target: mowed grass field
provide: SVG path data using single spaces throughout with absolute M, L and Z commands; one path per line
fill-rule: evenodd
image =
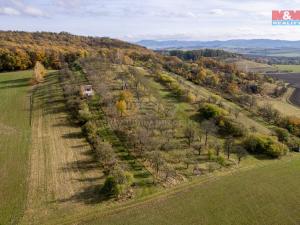
M 40 224 L 45 224 L 51 219 L 61 218 L 68 215 L 69 216 L 75 215 L 79 212 L 85 212 L 98 205 L 102 201 L 98 197 L 97 192 L 102 181 L 103 175 L 96 160 L 93 157 L 91 149 L 89 145 L 82 136 L 80 127 L 73 125 L 68 118 L 68 114 L 66 109 L 64 100 L 58 79 L 59 74 L 55 72 L 47 75 L 44 82 L 36 86 L 33 96 L 34 101 L 33 112 L 32 135 L 32 141 L 30 155 L 30 170 L 28 176 L 28 193 L 24 215 L 20 223 L 25 225 Z
M 82 225 L 173 225 L 185 224 L 210 225 L 273 225 L 293 225 L 300 224 L 300 215 L 299 211 L 300 205 L 300 160 L 299 156 L 294 156 L 292 160 L 286 159 L 279 161 L 271 162 L 259 167 L 249 170 L 242 170 L 229 175 L 218 177 L 180 192 L 175 193 L 152 201 L 109 214 L 99 216 L 81 223 L 75 223 Z
M 281 71 L 285 72 L 300 73 L 300 65 L 276 65 L 277 68 Z
M 0 224 L 3 225 L 16 224 L 22 213 L 26 196 L 26 182 L 28 162 L 28 152 L 30 144 L 30 136 L 31 130 L 29 122 L 29 100 L 30 96 L 29 89 L 30 89 L 29 82 L 31 75 L 31 71 L 24 71 L 22 72 L 0 73 L 0 140 Z

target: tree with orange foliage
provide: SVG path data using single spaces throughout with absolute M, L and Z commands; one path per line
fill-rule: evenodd
M 201 68 L 200 69 L 198 75 L 198 80 L 202 82 L 205 80 L 207 75 L 205 69 Z
M 46 71 L 43 65 L 38 61 L 37 61 L 35 65 L 33 73 L 35 82 L 39 83 L 42 82 L 44 77 L 46 73 Z
M 227 90 L 230 94 L 237 94 L 239 92 L 239 88 L 236 82 L 232 82 L 228 85 Z
M 121 92 L 119 97 L 119 101 L 122 100 L 123 100 L 127 103 L 129 108 L 133 107 L 132 106 L 133 99 L 133 95 L 129 90 L 125 90 Z

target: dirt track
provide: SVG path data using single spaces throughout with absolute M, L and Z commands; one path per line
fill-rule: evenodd
M 25 214 L 21 224 L 43 224 L 41 221 L 45 220 L 50 215 L 58 214 L 62 216 L 71 212 L 74 213 L 84 207 L 85 209 L 95 201 L 95 191 L 98 191 L 100 182 L 102 175 L 101 170 L 94 159 L 90 147 L 82 136 L 79 128 L 70 124 L 65 108 L 60 87 L 57 80 L 57 76 L 49 75 L 44 83 L 37 87 L 34 97 L 34 105 L 32 135 L 32 146 L 30 158 L 29 190 Z
M 273 73 L 275 74 L 269 73 L 271 74 L 266 74 L 274 78 L 282 80 L 292 85 L 295 89 L 293 93 L 291 95 L 289 99 L 290 102 L 295 105 L 300 107 L 300 73 Z

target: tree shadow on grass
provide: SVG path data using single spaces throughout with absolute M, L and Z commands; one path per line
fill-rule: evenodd
M 88 171 L 97 169 L 100 170 L 101 168 L 101 167 L 98 162 L 98 161 L 92 158 L 92 159 L 83 160 L 79 160 L 72 162 L 68 163 L 63 167 L 60 169 L 65 172 L 74 171 Z
M 76 149 L 80 149 L 91 146 L 88 144 L 80 144 L 82 145 L 77 145 L 71 146 L 71 148 Z M 90 151 L 84 154 L 88 154 L 91 155 L 91 151 L 93 150 L 88 150 Z
M 27 85 L 30 83 L 28 83 L 30 80 L 30 78 L 19 78 L 21 79 L 16 79 L 8 80 L 0 81 L 0 85 L 17 85 L 26 83 Z
M 45 110 L 45 114 L 47 115 L 51 114 L 55 114 L 62 113 L 66 111 L 66 107 L 63 105 L 61 106 L 59 106 L 48 108 Z
M 86 187 L 81 191 L 75 194 L 69 198 L 62 199 L 58 199 L 51 202 L 57 203 L 74 202 L 83 203 L 89 205 L 94 205 L 108 200 L 111 199 L 109 196 L 105 195 L 101 192 L 103 185 L 99 184 L 100 185 L 93 185 Z
M 70 122 L 65 121 L 64 122 L 60 122 L 53 125 L 51 126 L 54 127 L 68 127 L 72 126 L 68 123 Z M 60 119 L 66 119 L 64 118 L 66 117 L 62 118 Z
M 62 135 L 63 138 L 68 139 L 77 139 L 84 138 L 84 136 L 80 130 L 79 132 L 75 132 L 69 133 Z
M 102 180 L 105 178 L 105 175 L 97 177 L 86 178 L 82 178 L 76 179 L 73 179 L 80 182 L 87 182 L 88 183 L 97 181 Z
M 5 86 L 0 87 L 0 91 L 2 89 L 8 89 L 17 88 L 26 87 L 30 85 L 28 84 L 24 84 L 26 83 L 22 84 L 18 84 Z
M 255 158 L 259 160 L 273 160 L 277 158 L 273 158 L 267 155 L 263 154 L 251 154 L 250 152 L 250 156 L 251 155 Z
M 201 117 L 200 113 L 197 113 L 190 116 L 190 118 L 191 120 L 196 122 L 200 123 L 205 120 L 204 119 L 204 118 Z

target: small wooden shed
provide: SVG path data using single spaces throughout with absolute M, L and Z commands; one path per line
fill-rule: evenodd
M 94 91 L 93 90 L 92 85 L 82 85 L 80 89 L 81 91 L 81 96 L 84 97 L 90 97 L 94 95 Z

